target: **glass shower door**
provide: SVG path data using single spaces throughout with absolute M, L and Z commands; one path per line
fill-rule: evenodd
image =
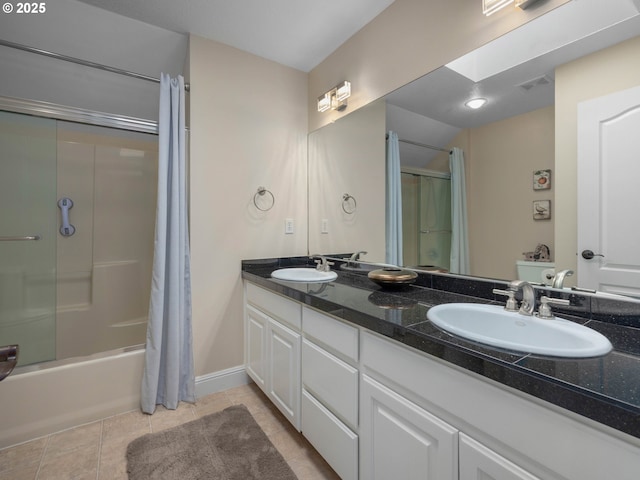
M 54 359 L 56 342 L 56 241 L 58 216 L 56 193 L 56 121 L 19 114 L 0 112 L 0 345 L 18 344 L 20 348 L 18 366 Z
M 420 176 L 420 219 L 419 266 L 436 267 L 448 270 L 450 265 L 451 237 L 451 183 L 449 179 L 424 176 Z
M 448 270 L 450 265 L 451 235 L 451 198 L 450 179 L 412 173 L 402 173 L 402 177 L 403 247 L 404 265 L 426 268 L 434 268 Z

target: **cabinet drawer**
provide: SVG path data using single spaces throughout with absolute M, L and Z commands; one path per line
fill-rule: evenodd
M 311 309 L 305 307 L 303 310 L 303 329 L 304 333 L 321 343 L 329 350 L 354 362 L 358 362 L 358 329 Z
M 246 300 L 253 305 L 273 317 L 290 325 L 299 331 L 301 328 L 301 304 L 283 297 L 250 283 L 246 283 Z
M 302 373 L 303 385 L 339 417 L 353 428 L 357 428 L 358 416 L 358 371 L 341 360 L 304 338 L 302 349 Z
M 302 433 L 343 480 L 358 480 L 358 436 L 347 427 L 310 394 L 303 389 L 302 396 Z

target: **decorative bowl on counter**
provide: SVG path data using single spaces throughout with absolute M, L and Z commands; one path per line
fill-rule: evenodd
M 419 275 L 415 272 L 397 267 L 386 267 L 384 268 L 375 270 L 368 272 L 368 278 L 380 285 L 384 287 L 398 287 L 414 283 Z

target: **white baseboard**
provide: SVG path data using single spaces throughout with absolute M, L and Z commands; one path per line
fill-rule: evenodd
M 250 380 L 243 365 L 197 377 L 196 376 L 195 382 L 196 398 L 200 398 L 207 395 L 223 391 L 232 388 L 248 384 Z

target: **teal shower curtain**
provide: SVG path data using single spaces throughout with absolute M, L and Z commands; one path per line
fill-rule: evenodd
M 470 274 L 467 219 L 465 175 L 463 151 L 460 148 L 454 147 L 449 154 L 451 177 L 451 191 L 452 231 L 450 261 L 450 272 L 461 274 Z
M 403 249 L 402 206 L 401 183 L 400 158 L 398 137 L 395 132 L 389 131 L 387 139 L 386 162 L 386 253 L 385 263 L 395 265 L 403 265 Z
M 195 402 L 195 383 L 192 347 L 190 264 L 188 225 L 187 196 L 184 80 L 182 76 L 173 79 L 162 73 L 160 89 L 159 130 L 158 145 L 158 194 L 151 297 L 150 302 L 141 402 L 142 411 L 151 414 L 159 403 L 170 409 L 176 409 L 180 401 Z

